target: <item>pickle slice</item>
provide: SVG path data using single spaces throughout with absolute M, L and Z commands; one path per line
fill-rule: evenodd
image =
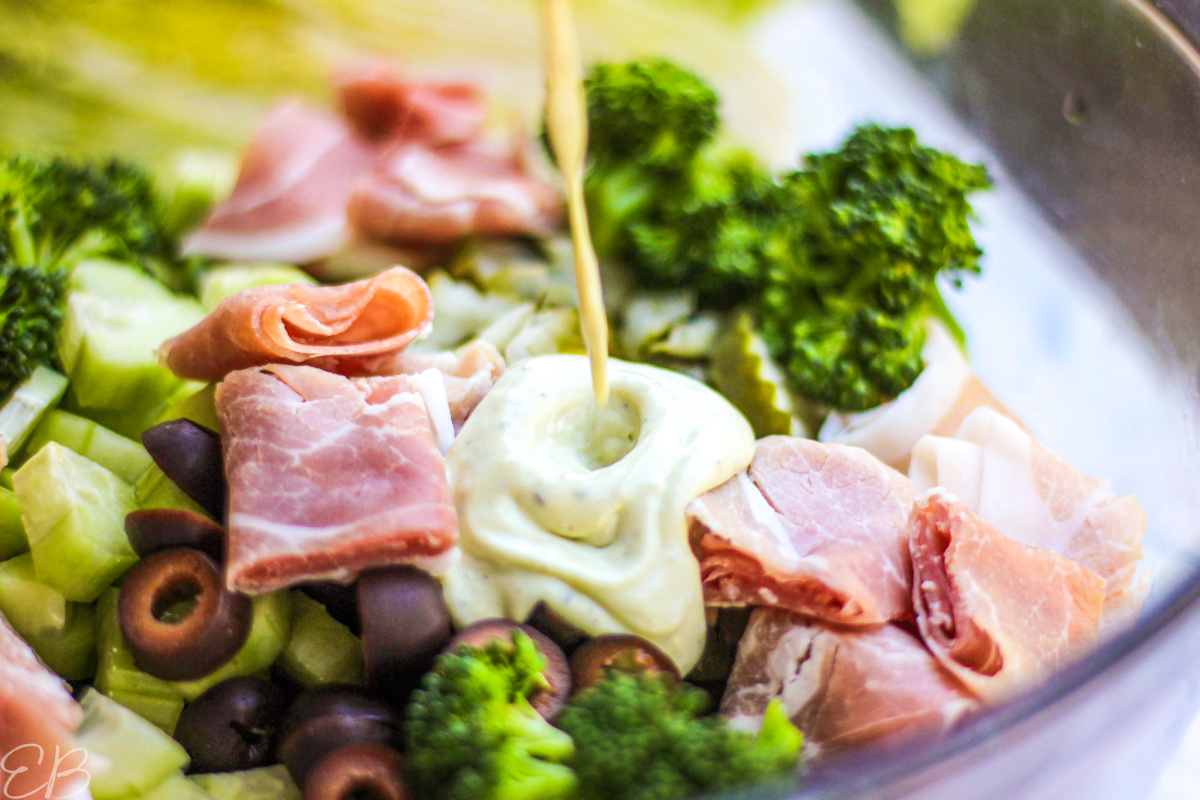
M 784 376 L 771 359 L 765 344 L 754 331 L 752 318 L 748 313 L 740 312 L 730 322 L 727 328 L 715 341 L 712 351 L 709 375 L 714 387 L 746 416 L 758 438 L 774 434 L 795 435 L 803 434 L 803 429 L 795 415 L 796 410 L 784 384 Z

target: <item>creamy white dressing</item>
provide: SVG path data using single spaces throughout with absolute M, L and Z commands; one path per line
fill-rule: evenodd
M 446 460 L 459 517 L 463 560 L 446 574 L 446 600 L 458 625 L 496 616 L 523 619 L 542 599 L 569 621 L 590 633 L 629 632 L 655 642 L 686 671 L 697 662 L 707 633 L 698 565 L 689 545 L 685 516 L 687 503 L 746 468 L 754 454 L 754 436 L 748 423 L 726 400 L 703 384 L 676 373 L 644 365 L 610 361 L 611 400 L 603 411 L 596 412 L 588 360 L 580 355 L 539 356 L 518 364 L 499 381 L 464 425 Z

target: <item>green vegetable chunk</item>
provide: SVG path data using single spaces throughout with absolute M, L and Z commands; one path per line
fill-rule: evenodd
M 755 332 L 752 317 L 747 313 L 739 313 L 731 321 L 727 328 L 717 339 L 711 352 L 709 375 L 714 387 L 744 415 L 753 427 L 756 437 L 775 435 L 794 435 L 801 432 L 792 401 L 786 389 L 786 378 L 772 359 L 765 344 Z
M 167 735 L 132 711 L 95 690 L 88 688 L 80 700 L 85 719 L 76 734 L 77 743 L 89 752 L 88 767 L 92 778 L 90 788 L 95 800 L 131 800 L 158 786 L 186 765 L 190 759 L 183 748 Z
M 14 492 L 9 488 L 0 487 L 0 560 L 9 559 L 28 550 L 28 542 L 21 516 L 20 507 Z
M 301 794 L 283 765 L 274 766 L 227 773 L 200 774 L 191 776 L 191 780 L 215 800 L 301 800 Z
M 137 800 L 214 800 L 198 784 L 191 780 L 180 771 L 174 773 L 156 786 L 143 794 L 137 795 Z
M 344 625 L 333 618 L 321 603 L 300 592 L 291 592 L 293 615 L 291 637 L 276 666 L 286 676 L 304 688 L 333 683 L 362 684 L 364 679 L 364 658 L 362 641 Z
M 134 486 L 135 499 L 139 509 L 183 509 L 206 516 L 211 515 L 193 500 L 156 465 L 152 463 L 140 477 Z
M 599 683 L 574 697 L 557 721 L 559 726 L 573 737 L 577 751 L 570 763 L 578 775 L 580 800 L 681 800 L 699 793 L 742 786 L 788 775 L 796 769 L 803 736 L 788 720 L 776 701 L 766 715 L 762 730 L 757 737 L 731 728 L 723 717 L 703 716 L 709 697 L 702 690 L 653 675 L 625 673 L 613 670 Z
M 210 313 L 224 300 L 244 290 L 261 286 L 284 284 L 296 284 L 315 285 L 317 281 L 297 267 L 286 264 L 230 264 L 217 267 L 208 272 L 202 277 L 200 294 L 201 304 L 206 312 Z
M 62 411 L 54 410 L 46 417 L 35 431 L 29 442 L 29 452 L 36 453 L 49 442 L 56 442 L 110 470 L 127 483 L 134 484 L 153 462 L 146 450 L 139 443 L 115 433 L 93 421 Z
M 90 602 L 137 560 L 124 532 L 124 517 L 137 507 L 132 488 L 110 471 L 57 443 L 50 442 L 20 468 L 14 477 L 15 493 L 20 506 L 38 579 L 61 592 L 68 600 Z
M 186 699 L 192 700 L 216 684 L 228 678 L 259 673 L 269 669 L 281 655 L 291 635 L 292 619 L 291 595 L 287 591 L 254 597 L 251 629 L 246 642 L 230 661 L 209 675 L 193 681 L 172 683 Z
M 172 733 L 184 706 L 183 695 L 175 684 L 153 677 L 137 668 L 119 627 L 118 608 L 119 589 L 111 588 L 103 593 L 97 603 L 96 633 L 97 637 L 98 662 L 94 684 L 96 689 L 137 713 L 168 733 Z
M 8 399 L 0 409 L 0 435 L 6 444 L 9 459 L 16 456 L 33 431 L 47 412 L 58 404 L 66 390 L 68 381 L 65 376 L 45 366 L 36 369 L 33 373 Z
M 420 796 L 434 800 L 550 800 L 573 797 L 577 782 L 571 769 L 563 764 L 575 753 L 571 738 L 545 721 L 531 706 L 528 698 L 547 681 L 543 674 L 546 664 L 533 641 L 524 633 L 514 632 L 511 643 L 493 642 L 482 648 L 463 646 L 441 656 L 416 691 L 407 712 L 407 738 L 408 776 Z
M 31 556 L 27 554 L 0 563 L 0 611 L 16 631 L 35 651 L 49 667 L 66 680 L 82 680 L 92 677 L 96 668 L 96 640 L 95 609 L 91 604 L 68 602 L 59 592 L 36 580 Z

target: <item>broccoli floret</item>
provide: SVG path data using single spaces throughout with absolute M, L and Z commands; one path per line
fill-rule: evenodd
M 577 785 L 573 771 L 563 764 L 575 753 L 571 737 L 547 723 L 530 705 L 529 696 L 546 685 L 546 663 L 531 638 L 517 630 L 510 643 L 493 642 L 484 647 L 463 646 L 441 656 L 416 691 L 407 712 L 406 727 L 408 774 L 419 796 L 433 800 L 554 800 L 571 797 Z
M 702 716 L 709 700 L 702 690 L 655 675 L 610 671 L 602 681 L 573 698 L 557 722 L 575 740 L 576 754 L 570 762 L 577 772 L 580 800 L 680 800 L 701 792 L 729 788 L 786 776 L 797 767 L 802 736 L 775 702 L 767 712 L 762 730 L 757 737 L 731 728 L 723 717 Z
M 60 271 L 47 273 L 33 267 L 20 267 L 6 264 L 0 266 L 0 397 L 6 397 L 39 366 L 53 364 L 56 358 L 57 334 L 62 322 L 62 308 L 66 293 L 66 274 Z
M 972 213 L 967 194 L 992 185 L 985 168 L 920 145 L 912 130 L 868 126 L 858 129 L 837 152 L 807 157 L 804 169 L 782 177 L 772 199 L 778 221 L 765 265 L 764 286 L 756 308 L 763 335 L 797 392 L 830 408 L 861 411 L 891 399 L 912 384 L 920 372 L 925 317 L 941 309 L 935 279 L 944 273 L 957 283 L 964 274 L 978 273 L 980 253 L 969 226 Z

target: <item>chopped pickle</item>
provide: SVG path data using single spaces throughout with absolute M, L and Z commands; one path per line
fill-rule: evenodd
M 364 658 L 361 640 L 352 633 L 349 628 L 333 618 L 321 603 L 298 591 L 292 593 L 293 617 L 291 638 L 279 659 L 277 667 L 285 676 L 304 688 L 333 683 L 361 684 L 364 678 Z
M 190 778 L 214 800 L 301 800 L 301 792 L 291 778 L 285 766 L 280 765 L 233 772 L 202 774 L 194 775 Z
M 578 313 L 574 308 L 552 308 L 534 312 L 504 348 L 505 361 L 509 366 L 534 356 L 554 354 L 583 354 L 585 350 L 581 334 Z
M 15 457 L 30 435 L 47 412 L 58 404 L 67 388 L 68 379 L 52 369 L 43 366 L 37 368 L 31 376 L 15 390 L 13 394 L 0 409 L 0 438 L 4 442 L 9 459 Z
M 287 591 L 253 597 L 253 620 L 247 641 L 232 659 L 214 672 L 198 680 L 174 683 L 185 698 L 191 700 L 219 682 L 231 677 L 256 674 L 272 666 L 284 650 L 291 635 L 292 623 L 292 598 Z
M 451 349 L 473 337 L 521 304 L 518 300 L 505 296 L 482 293 L 469 283 L 457 281 L 444 272 L 437 272 L 427 279 L 437 314 L 437 323 L 426 338 L 414 344 L 416 350 L 428 352 Z
M 0 561 L 28 551 L 28 542 L 21 516 L 20 507 L 15 494 L 10 488 L 0 486 Z
M 694 295 L 684 292 L 641 294 L 630 301 L 624 313 L 619 338 L 624 353 L 636 359 L 650 350 L 651 345 L 667 337 L 672 328 L 685 322 L 695 311 L 696 300 Z
M 95 685 L 98 690 L 136 712 L 168 733 L 173 731 L 184 705 L 182 693 L 176 685 L 152 676 L 138 669 L 119 626 L 118 607 L 119 589 L 109 588 L 98 599 L 96 629 L 98 656 Z
M 55 588 L 69 600 L 90 602 L 137 560 L 124 532 L 124 517 L 137 508 L 132 488 L 109 470 L 55 442 L 50 442 L 20 468 L 14 477 L 15 492 L 21 511 L 38 580 Z
M 754 331 L 750 314 L 738 313 L 715 342 L 711 353 L 710 376 L 713 385 L 746 416 L 758 438 L 774 434 L 795 435 L 801 433 L 799 421 L 793 416 L 794 407 L 784 384 L 784 376 L 771 359 L 765 344 Z
M 238 264 L 221 265 L 206 273 L 201 280 L 200 300 L 205 312 L 210 313 L 224 300 L 244 290 L 267 285 L 296 284 L 316 285 L 317 281 L 297 267 L 287 264 L 263 263 L 265 264 Z
M 688 359 L 704 359 L 711 352 L 713 343 L 721 329 L 721 321 L 716 315 L 703 313 L 693 318 L 672 327 L 665 338 L 650 345 L 649 350 L 651 355 Z
M 48 442 L 54 441 L 108 469 L 127 483 L 134 484 L 153 462 L 149 454 L 139 443 L 113 432 L 93 421 L 61 410 L 55 410 L 45 417 L 31 437 L 28 449 L 31 454 L 35 454 Z
M 94 689 L 88 688 L 80 700 L 84 716 L 83 722 L 76 734 L 77 743 L 88 751 L 88 769 L 91 776 L 90 791 L 95 800 L 131 800 L 154 788 L 188 764 L 189 758 L 182 746 L 134 712 Z
M 211 516 L 202 507 L 193 500 L 153 462 L 137 481 L 134 487 L 135 500 L 139 509 L 184 509 L 206 516 Z
M 565 249 L 556 240 L 537 245 L 522 241 L 491 239 L 472 240 L 460 250 L 449 269 L 455 278 L 469 280 L 477 284 L 487 295 L 502 295 L 517 299 L 552 305 L 575 305 L 576 297 L 573 266 L 569 240 L 564 237 Z
M 215 392 L 217 383 L 205 384 L 196 391 L 186 394 L 171 404 L 163 411 L 155 422 L 159 423 L 179 419 L 188 419 L 213 431 L 220 431 L 220 422 L 215 409 Z
M 16 631 L 37 653 L 48 666 L 66 680 L 84 680 L 95 673 L 96 658 L 95 610 L 91 604 L 69 602 L 59 592 L 36 579 L 32 558 L 28 553 L 0 563 L 0 611 Z

